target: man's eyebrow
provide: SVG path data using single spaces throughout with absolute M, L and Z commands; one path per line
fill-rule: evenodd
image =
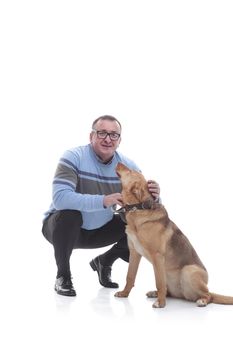
M 108 131 L 105 129 L 101 129 L 96 131 L 99 131 L 104 132 L 115 133 L 120 134 L 120 132 L 114 130 Z

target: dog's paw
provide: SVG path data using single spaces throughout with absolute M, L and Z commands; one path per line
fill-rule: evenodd
M 150 291 L 146 293 L 146 296 L 149 298 L 156 298 L 158 295 L 157 289 L 156 291 Z
M 161 308 L 165 307 L 166 303 L 165 301 L 163 302 L 162 302 L 157 299 L 152 305 L 153 308 Z
M 128 297 L 129 293 L 130 292 L 123 291 L 119 291 L 115 293 L 114 296 L 117 297 L 121 298 Z
M 203 298 L 201 298 L 197 300 L 196 303 L 198 307 L 203 307 L 207 306 L 207 300 Z

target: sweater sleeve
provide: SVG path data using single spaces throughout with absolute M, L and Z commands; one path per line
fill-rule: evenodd
M 64 210 L 66 209 L 84 211 L 89 212 L 96 211 L 104 209 L 103 202 L 104 195 L 99 195 L 83 194 L 76 192 L 77 183 L 79 178 L 77 164 L 78 162 L 77 155 L 75 155 L 70 151 L 66 151 L 62 158 L 60 160 L 56 170 L 55 176 L 53 180 L 53 187 L 52 192 L 53 200 L 53 204 L 56 210 Z

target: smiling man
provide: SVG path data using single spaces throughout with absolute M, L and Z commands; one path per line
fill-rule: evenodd
M 57 274 L 55 284 L 55 290 L 58 294 L 68 296 L 75 296 L 76 292 L 73 286 L 71 278 L 70 259 L 73 249 L 78 248 L 89 249 L 113 245 L 109 250 L 93 259 L 90 263 L 91 268 L 98 273 L 99 282 L 103 286 L 109 288 L 117 288 L 118 284 L 111 281 L 111 267 L 115 260 L 121 258 L 128 263 L 129 255 L 125 230 L 125 224 L 118 214 L 114 214 L 110 207 L 117 204 L 122 205 L 121 184 L 115 170 L 118 161 L 132 169 L 139 170 L 138 166 L 131 160 L 116 151 L 121 141 L 121 123 L 113 116 L 106 115 L 98 118 L 93 122 L 90 137 L 90 144 L 66 151 L 59 161 L 53 182 L 53 192 L 52 203 L 44 217 L 42 231 L 46 239 L 53 245 L 57 269 Z M 156 201 L 159 197 L 159 185 L 152 181 L 148 181 L 148 187 Z

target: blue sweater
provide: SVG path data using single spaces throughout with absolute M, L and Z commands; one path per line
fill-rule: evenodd
M 53 182 L 53 198 L 52 203 L 49 209 L 45 214 L 45 218 L 51 213 L 64 209 L 77 210 L 82 213 L 83 221 L 82 227 L 88 230 L 99 228 L 111 220 L 113 216 L 113 214 L 110 208 L 104 208 L 103 203 L 104 196 L 112 193 L 121 192 L 121 182 L 115 171 L 117 163 L 121 162 L 130 168 L 135 170 L 140 171 L 136 164 L 132 161 L 118 152 L 115 152 L 112 160 L 108 164 L 103 164 L 93 150 L 91 144 L 74 148 L 65 152 L 58 165 Z

